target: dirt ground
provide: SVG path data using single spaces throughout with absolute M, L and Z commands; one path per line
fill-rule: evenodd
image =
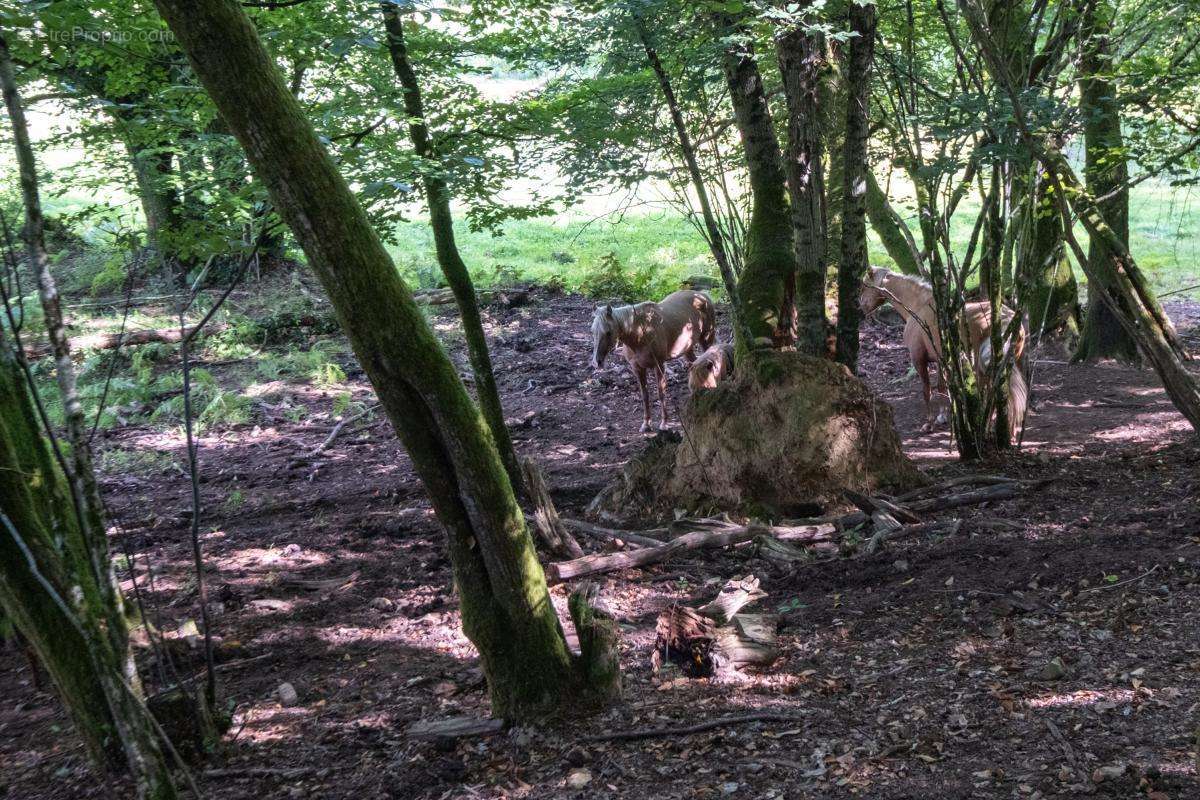
M 1020 478 L 1029 488 L 1015 500 L 939 514 L 965 520 L 957 536 L 896 544 L 868 558 L 778 570 L 748 549 L 692 554 L 648 569 L 605 576 L 600 590 L 622 623 L 625 697 L 599 715 L 450 743 L 411 740 L 405 731 L 416 719 L 487 713 L 487 701 L 476 659 L 462 636 L 441 537 L 410 464 L 380 415 L 350 427 L 318 458 L 301 458 L 329 435 L 331 394 L 303 383 L 287 385 L 281 401 L 258 404 L 252 424 L 207 433 L 201 440 L 203 529 L 221 680 L 235 718 L 220 755 L 195 773 L 207 796 L 224 798 L 875 798 L 1200 797 L 1192 738 L 1200 695 L 1200 446 L 1148 371 L 1112 365 L 1069 366 L 1059 349 L 1039 351 L 1034 370 L 1035 407 L 1022 450 L 993 463 L 964 467 L 955 460 L 946 431 L 922 434 L 919 390 L 894 327 L 874 319 L 866 325 L 862 374 L 893 406 L 908 452 L 935 479 L 980 471 Z M 574 516 L 644 443 L 634 380 L 614 361 L 595 377 L 587 367 L 589 301 L 539 293 L 528 306 L 487 310 L 492 350 L 518 450 L 542 463 L 561 512 Z M 202 665 L 186 634 L 200 613 L 187 548 L 188 500 L 179 433 L 135 425 L 105 433 L 103 486 L 120 521 L 113 549 L 134 554 L 138 584 L 153 621 L 173 639 L 177 674 L 195 675 Z M 771 668 L 733 680 L 691 680 L 650 667 L 656 613 L 672 603 L 705 602 L 728 577 L 757 574 L 769 595 L 760 606 L 782 614 L 782 656 Z M 0 651 L 0 796 L 24 800 L 130 796 L 124 782 L 96 780 L 54 697 L 36 689 L 20 652 Z M 683 727 L 721 716 L 770 710 L 793 718 L 733 725 L 697 734 L 598 742 L 586 737 L 648 728 Z M 1168 308 L 1196 349 L 1200 306 L 1176 304 Z M 452 313 L 442 310 L 433 319 L 466 369 Z M 681 365 L 670 378 L 676 408 L 687 392 Z M 282 682 L 293 684 L 299 701 L 284 708 L 276 695 Z M 320 411 L 295 424 L 286 413 L 292 402 Z M 358 395 L 370 397 L 360 370 L 347 368 Z M 566 587 L 554 588 L 554 601 L 565 606 Z

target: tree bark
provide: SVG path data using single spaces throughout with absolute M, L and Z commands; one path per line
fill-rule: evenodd
M 1020 307 L 1028 311 L 1032 335 L 1039 337 L 1065 328 L 1070 333 L 1077 333 L 1080 314 L 1077 283 L 1067 255 L 1061 220 L 1049 191 L 1050 182 L 1042 169 L 1036 167 L 1022 215 L 1023 230 L 1017 262 L 1016 288 Z
M 796 268 L 797 349 L 809 355 L 818 356 L 826 353 L 827 322 L 825 309 L 826 245 L 825 190 L 819 95 L 824 58 L 823 36 L 807 31 L 802 22 L 777 39 L 777 51 L 788 110 L 787 182 L 790 198 Z
M 1123 246 L 1128 247 L 1129 192 L 1127 187 L 1128 170 L 1123 147 L 1120 113 L 1116 98 L 1117 88 L 1113 79 L 1114 62 L 1110 38 L 1113 12 L 1108 0 L 1083 4 L 1080 38 L 1082 45 L 1079 67 L 1080 109 L 1083 120 L 1085 161 L 1084 178 L 1088 191 L 1096 198 L 1109 196 L 1099 202 L 1099 211 Z M 1072 359 L 1076 361 L 1090 361 L 1107 358 L 1133 363 L 1141 361 L 1134 338 L 1122 326 L 1112 305 L 1130 313 L 1119 293 L 1108 281 L 1088 279 L 1087 307 L 1077 350 Z M 1091 241 L 1088 247 L 1087 259 L 1095 265 L 1110 257 L 1101 242 Z M 1108 294 L 1108 302 L 1103 299 L 1102 294 Z
M 1109 226 L 1097 201 L 1079 181 L 1072 167 L 1058 149 L 1036 137 L 1029 127 L 1021 99 L 989 33 L 981 11 L 972 0 L 958 0 L 995 80 L 1008 94 L 1022 138 L 1051 178 L 1067 241 L 1090 281 L 1102 281 L 1124 306 L 1111 303 L 1123 327 L 1134 339 L 1157 373 L 1173 403 L 1195 429 L 1200 431 L 1200 386 L 1180 361 L 1181 346 L 1172 326 L 1148 291 L 1144 278 L 1118 233 Z M 1093 241 L 1102 245 L 1107 256 L 1094 262 L 1086 256 L 1069 225 L 1072 210 Z
M 81 632 L 73 625 L 68 612 L 53 602 L 37 577 L 38 572 L 56 587 L 66 586 L 66 553 L 54 547 L 53 531 L 77 530 L 70 499 L 48 452 L 26 389 L 25 379 L 2 327 L 0 327 L 0 509 L 5 517 L 0 526 L 0 605 L 31 645 L 50 677 L 93 761 L 106 770 L 123 768 L 124 756 L 101 681 L 88 654 L 88 645 Z M 34 558 L 32 567 L 12 532 L 16 530 Z M 75 564 L 81 554 L 75 552 Z
M 95 680 L 100 686 L 126 762 L 135 779 L 139 799 L 170 800 L 177 795 L 150 718 L 139 697 L 140 683 L 130 650 L 122 600 L 109 557 L 102 504 L 92 466 L 89 434 L 75 383 L 75 374 L 55 283 L 50 273 L 33 151 L 6 40 L 0 36 L 0 85 L 12 127 L 26 221 L 24 228 L 29 265 L 36 277 L 46 326 L 55 359 L 56 376 L 65 413 L 72 465 L 60 459 L 70 502 L 54 510 L 43 500 L 41 520 L 59 523 L 40 527 L 29 497 L 10 486 L 0 497 L 22 514 L 19 524 L 6 515 L 4 522 L 8 554 L 4 568 L 27 586 L 31 574 L 42 590 L 40 599 L 25 592 L 3 593 L 12 604 L 9 614 L 31 626 L 26 631 L 52 675 L 58 670 L 64 687 L 83 679 L 83 660 L 90 661 Z M 10 455 L 18 470 L 3 469 L 6 481 L 30 479 L 32 492 L 42 489 L 53 494 L 57 479 L 26 398 L 11 397 L 1 408 L 8 410 L 32 453 Z M 84 649 L 68 655 L 54 638 L 67 634 L 56 629 L 35 630 L 33 626 L 50 621 L 45 606 L 52 602 L 80 635 Z M 96 719 L 97 709 L 75 711 L 75 719 L 82 724 L 108 724 Z M 19 467 L 30 458 L 40 462 L 41 481 Z M 105 729 L 84 732 L 84 739 L 104 741 L 109 734 Z M 81 702 L 76 686 L 63 691 L 64 702 Z M 59 579 L 56 586 L 42 573 L 42 565 Z M 24 558 L 24 571 L 12 550 L 14 546 Z M 23 387 L 10 387 L 9 395 L 23 393 Z M 16 378 L 16 370 L 8 366 L 4 371 Z M 9 360 L 11 351 L 0 342 Z
M 926 273 L 922 270 L 919 249 L 908 227 L 894 208 L 871 170 L 865 173 L 866 183 L 865 204 L 866 214 L 872 228 L 876 233 L 885 251 L 892 260 L 899 271 L 907 275 L 924 277 Z
M 870 79 L 873 57 L 876 22 L 875 5 L 860 5 L 853 1 L 850 5 L 850 31 L 856 35 L 846 44 L 846 109 L 844 143 L 842 161 L 843 180 L 842 199 L 841 251 L 838 262 L 837 358 L 854 373 L 857 367 L 861 318 L 858 299 L 862 282 L 869 266 L 866 236 L 866 198 L 870 169 L 868 160 Z
M 381 6 L 389 53 L 394 70 L 402 88 L 410 135 L 416 154 L 429 164 L 422 174 L 438 262 L 455 297 L 459 308 L 479 403 L 512 486 L 518 495 L 524 496 L 525 490 L 520 464 L 507 428 L 484 332 L 478 302 L 472 280 L 455 242 L 449 189 L 437 163 L 437 153 L 425 120 L 425 109 L 418 79 L 408 55 L 399 5 L 386 0 Z
M 529 535 L 489 429 L 360 207 L 271 60 L 242 8 L 228 0 L 155 0 L 158 8 L 218 109 L 242 145 L 258 178 L 263 182 L 322 283 L 357 356 L 424 483 L 447 535 L 465 632 L 479 650 L 496 716 L 525 718 L 556 709 L 577 708 L 589 692 L 605 697 L 611 687 L 587 686 L 581 676 L 587 672 L 570 655 Z
M 779 343 L 790 343 L 793 337 L 795 282 L 795 258 L 792 246 L 792 227 L 789 214 L 786 181 L 781 152 L 752 44 L 747 38 L 739 38 L 724 53 L 722 64 L 747 165 L 751 205 L 745 244 L 746 252 L 739 288 L 743 310 L 744 324 L 755 340 L 766 339 Z M 717 25 L 729 32 L 738 30 L 732 20 L 719 16 Z
M 732 308 L 735 342 L 740 349 L 748 350 L 753 342 L 747 340 L 752 338 L 742 321 L 743 313 L 737 278 L 725 245 L 725 238 L 715 217 L 705 180 L 700 168 L 696 149 L 671 82 L 641 17 L 635 14 L 635 23 L 641 43 L 664 96 L 681 151 L 700 209 L 710 250 L 718 266 L 724 287 Z

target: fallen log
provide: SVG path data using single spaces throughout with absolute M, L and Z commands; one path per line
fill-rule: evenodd
M 949 489 L 965 485 L 978 485 L 985 486 L 1003 484 L 1016 484 L 1017 480 L 1003 476 L 993 475 L 964 475 L 935 484 L 918 488 L 901 495 L 895 499 L 902 504 L 920 497 L 939 494 Z
M 73 353 L 95 350 L 113 349 L 118 347 L 135 346 L 153 343 L 178 343 L 185 335 L 190 336 L 195 331 L 195 327 L 182 329 L 177 326 L 169 328 L 126 331 L 122 334 L 118 332 L 99 333 L 70 338 L 70 348 Z M 28 359 L 35 360 L 50 355 L 50 348 L 48 344 L 38 344 L 25 347 L 25 354 Z M 205 334 L 219 333 L 230 328 L 230 324 L 209 322 L 205 327 Z
M 1014 483 L 1003 483 L 969 491 L 910 503 L 907 508 L 915 512 L 930 512 L 947 510 L 963 506 L 979 504 L 992 501 L 1011 499 L 1017 496 L 1022 488 L 1020 484 Z
M 688 726 L 674 726 L 613 732 L 583 737 L 583 742 L 628 741 L 667 736 L 684 736 L 733 725 L 757 722 L 779 722 L 793 725 L 806 724 L 811 718 L 802 715 L 773 712 L 760 712 L 748 714 L 723 717 Z
M 561 518 L 562 523 L 575 532 L 603 542 L 615 542 L 640 545 L 644 547 L 657 547 L 663 545 L 664 541 L 654 536 L 666 533 L 668 529 L 662 528 L 634 532 L 602 527 L 585 521 L 568 518 Z
M 496 719 L 462 716 L 436 720 L 420 720 L 410 725 L 406 732 L 407 738 L 423 740 L 454 739 L 466 737 L 489 736 L 500 733 L 507 727 L 504 719 Z
M 595 574 L 645 566 L 663 561 L 678 553 L 691 550 L 723 547 L 748 542 L 765 531 L 762 526 L 737 526 L 713 531 L 700 531 L 684 534 L 664 544 L 620 553 L 589 555 L 569 561 L 549 564 L 546 568 L 546 576 L 549 583 L 555 583 Z
M 476 290 L 477 301 L 482 305 L 499 305 L 509 309 L 522 304 L 528 300 L 530 292 L 530 287 L 524 286 Z M 415 292 L 414 297 L 418 302 L 434 305 L 449 305 L 457 301 L 450 287 Z
M 885 514 L 901 522 L 910 523 L 916 523 L 921 521 L 919 517 L 905 508 L 878 497 L 869 497 L 848 489 L 844 493 L 847 498 L 864 513 L 873 517 L 877 514 Z

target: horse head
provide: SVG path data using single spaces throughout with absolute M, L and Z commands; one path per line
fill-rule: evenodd
M 607 356 L 616 345 L 618 337 L 618 324 L 611 303 L 597 307 L 594 313 L 591 329 L 593 348 L 591 363 L 592 368 L 597 370 L 601 368 Z
M 859 300 L 859 308 L 864 317 L 870 314 L 891 299 L 890 295 L 882 286 L 890 271 L 881 267 L 872 267 L 864 278 L 860 291 Z

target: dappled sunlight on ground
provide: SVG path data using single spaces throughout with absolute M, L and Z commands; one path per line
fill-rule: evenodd
M 489 713 L 480 660 L 463 635 L 444 539 L 406 457 L 380 414 L 345 432 L 320 456 L 304 459 L 336 425 L 332 396 L 343 391 L 370 403 L 360 375 L 332 392 L 290 381 L 263 389 L 255 408 L 251 424 L 208 431 L 201 438 L 202 536 L 220 679 L 236 719 L 213 766 L 230 777 L 200 778 L 206 794 L 231 800 L 265 797 L 448 800 L 460 798 L 907 798 L 1141 796 L 1153 788 L 1177 800 L 1199 793 L 1190 754 L 1194 707 L 1200 702 L 1200 585 L 1195 445 L 1145 370 L 1041 364 L 1035 376 L 1036 409 L 1022 451 L 981 465 L 958 465 L 946 428 L 920 434 L 924 409 L 904 352 L 872 321 L 864 345 L 863 377 L 891 404 L 909 454 L 939 479 L 976 471 L 1022 478 L 1028 487 L 1015 499 L 938 514 L 964 520 L 957 536 L 899 541 L 871 557 L 775 565 L 748 547 L 681 554 L 653 567 L 593 577 L 600 596 L 620 626 L 624 695 L 594 716 L 513 728 L 492 738 L 437 742 L 406 736 L 413 722 Z M 562 297 L 495 315 L 497 375 L 519 451 L 541 464 L 561 513 L 573 517 L 644 445 L 636 386 L 624 365 L 593 374 L 586 366 L 591 301 Z M 180 430 L 133 426 L 102 435 L 104 455 L 120 454 L 102 477 L 122 525 L 113 540 L 135 554 L 139 584 L 182 675 L 203 674 L 194 626 L 200 615 L 188 541 L 188 481 L 168 464 L 182 460 Z M 768 596 L 751 611 L 780 615 L 779 659 L 769 667 L 722 678 L 688 679 L 673 666 L 651 669 L 656 617 L 673 603 L 695 607 L 712 599 L 727 579 L 758 575 Z M 34 693 L 19 653 L 1 652 L 0 758 L 12 797 L 100 797 L 103 790 L 61 730 L 67 723 L 47 696 Z M 724 716 L 767 712 L 788 717 L 628 741 L 588 741 L 588 737 L 664 727 L 673 731 Z M 1129 776 L 1090 786 L 1094 769 L 1131 762 L 1162 774 L 1144 787 Z M 672 410 L 685 399 L 682 369 L 672 368 Z M 569 584 L 549 590 L 564 627 Z M 277 691 L 284 681 L 295 686 L 298 704 L 284 708 Z M 573 790 L 567 776 L 587 769 L 589 784 Z M 445 309 L 433 312 L 440 327 L 456 328 Z M 458 340 L 448 337 L 461 369 L 468 369 Z

